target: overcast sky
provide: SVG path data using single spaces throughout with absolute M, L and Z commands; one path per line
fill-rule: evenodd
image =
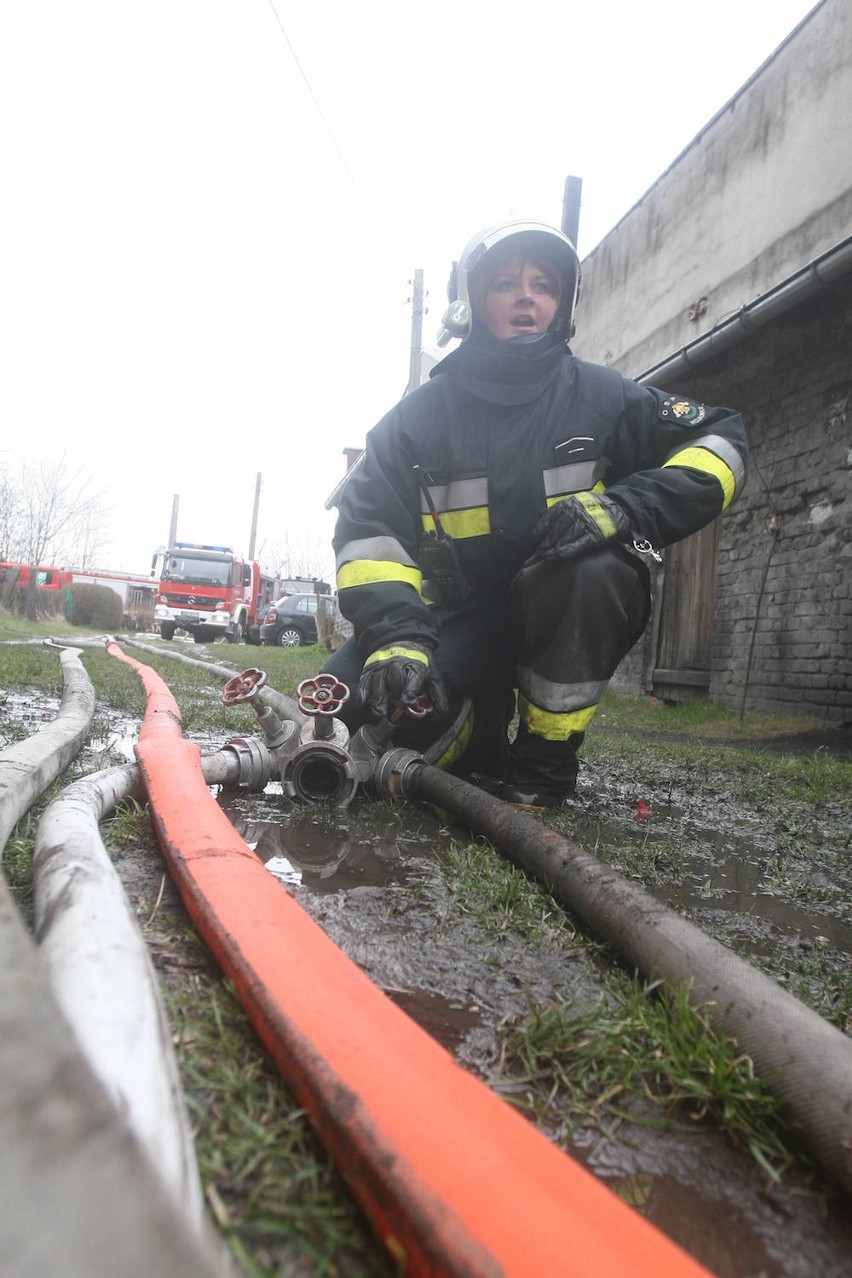
M 814 6 L 807 0 L 611 0 L 507 3 L 502 0 L 442 0 L 421 6 L 397 0 L 41 0 L 0 0 L 0 170 L 3 182 L 0 287 L 2 463 L 65 454 L 108 494 L 111 543 L 100 566 L 143 572 L 168 533 L 174 496 L 179 495 L 179 538 L 248 547 L 257 473 L 263 474 L 258 533 L 260 556 L 289 545 L 294 555 L 323 554 L 334 522 L 322 504 L 344 471 L 343 448 L 361 446 L 368 428 L 401 396 L 407 382 L 411 331 L 410 280 L 420 267 L 428 292 L 423 343 L 435 343 L 450 263 L 477 229 L 515 216 L 560 224 L 565 176 L 584 181 L 578 251 L 587 254 Z

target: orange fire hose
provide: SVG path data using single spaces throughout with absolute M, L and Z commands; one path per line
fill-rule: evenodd
M 108 652 L 137 669 L 149 700 L 136 751 L 162 848 L 185 903 L 208 946 L 235 987 L 259 1035 L 402 1272 L 407 1274 L 472 1278 L 579 1278 L 593 1273 L 598 1278 L 707 1278 L 708 1272 L 469 1073 L 397 1007 L 334 944 L 267 871 L 216 804 L 202 777 L 199 748 L 183 736 L 178 707 L 160 676 L 110 644 Z

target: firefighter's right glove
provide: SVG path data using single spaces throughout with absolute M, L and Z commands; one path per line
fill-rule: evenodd
M 611 540 L 629 541 L 631 537 L 628 517 L 615 501 L 605 496 L 599 496 L 591 492 L 580 492 L 555 504 L 545 512 L 533 532 L 536 548 L 534 553 L 527 562 L 531 564 L 543 560 L 568 560 L 577 558 L 599 548 Z
M 397 710 L 415 707 L 419 697 L 424 695 L 429 698 L 435 713 L 444 713 L 448 708 L 447 695 L 439 673 L 432 664 L 429 650 L 414 644 L 395 644 L 372 652 L 365 662 L 359 684 L 359 695 L 365 705 L 379 718 L 387 718 Z

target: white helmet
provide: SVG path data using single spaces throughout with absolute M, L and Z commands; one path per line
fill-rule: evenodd
M 575 247 L 569 238 L 560 231 L 544 223 L 532 221 L 514 221 L 479 232 L 467 244 L 458 263 L 454 263 L 448 289 L 450 304 L 443 317 L 437 340 L 439 346 L 444 346 L 453 338 L 466 338 L 471 332 L 473 317 L 470 289 L 471 278 L 491 250 L 513 237 L 523 237 L 518 246 L 519 251 L 535 255 L 536 250 L 547 249 L 550 257 L 555 256 L 558 264 L 562 291 L 559 308 L 549 331 L 566 340 L 574 334 L 574 311 L 579 293 L 580 279 L 580 263 Z

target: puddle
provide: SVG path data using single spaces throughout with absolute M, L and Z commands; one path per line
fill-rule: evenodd
M 38 691 L 32 691 L 28 694 L 14 691 L 0 691 L 0 750 L 37 732 L 55 719 L 59 706 L 59 699 Z
M 763 922 L 769 930 L 819 946 L 828 944 L 852 956 L 852 924 L 837 916 L 836 911 L 849 908 L 837 883 L 818 868 L 802 871 L 811 894 L 825 900 L 801 903 L 790 898 L 789 889 L 778 881 L 780 856 L 772 840 L 764 835 L 753 837 L 691 824 L 682 810 L 668 805 L 640 822 L 622 820 L 616 837 L 622 846 L 639 844 L 652 873 L 646 877 L 646 889 L 664 904 L 689 911 L 706 909 L 741 916 L 755 924 Z M 594 849 L 602 834 L 602 821 L 582 816 L 573 824 L 572 835 L 586 848 Z M 761 931 L 754 927 L 755 941 Z
M 373 841 L 362 841 L 351 837 L 346 829 L 324 825 L 297 810 L 282 797 L 280 814 L 268 819 L 258 819 L 245 813 L 245 800 L 221 792 L 217 800 L 236 830 L 273 875 L 290 888 L 303 886 L 318 894 L 343 892 L 360 887 L 379 887 L 410 881 L 417 868 L 401 856 L 397 841 L 398 828 L 392 823 Z
M 494 936 L 478 930 L 467 902 L 451 897 L 435 868 L 449 834 L 428 810 L 372 804 L 335 811 L 297 809 L 272 784 L 262 796 L 219 792 L 218 802 L 258 857 L 345 953 L 403 1010 L 474 1073 L 493 1078 L 499 1055 L 499 1021 L 560 998 L 583 1005 L 597 1000 L 601 984 L 594 960 L 556 945 L 537 948 L 510 930 Z M 794 952 L 808 947 L 813 958 L 829 950 L 847 965 L 852 949 L 852 925 L 845 916 L 849 863 L 824 858 L 823 846 L 841 847 L 843 836 L 820 839 L 814 826 L 800 853 L 788 832 L 782 848 L 776 813 L 757 815 L 717 796 L 708 800 L 675 791 L 678 804 L 662 804 L 636 821 L 637 797 L 620 777 L 597 776 L 594 793 L 577 804 L 569 835 L 598 856 L 600 843 L 663 902 L 691 913 L 706 930 L 752 953 L 782 945 Z M 642 1126 L 640 1122 L 584 1131 L 571 1151 L 623 1198 L 723 1278 L 840 1278 L 849 1271 L 852 1231 L 835 1199 L 801 1192 L 792 1174 L 781 1189 L 770 1189 L 755 1165 L 716 1131 Z M 129 717 L 100 709 L 82 770 L 132 759 L 138 724 Z M 38 693 L 0 693 L 0 746 L 6 733 L 16 741 L 55 717 L 59 700 Z M 205 750 L 217 749 L 221 739 L 196 738 Z M 813 979 L 825 985 L 824 966 Z
M 576 1153 L 617 1194 L 702 1263 L 718 1278 L 844 1278 L 849 1272 L 847 1260 L 852 1248 L 852 1225 L 840 1200 L 828 1201 L 787 1189 L 755 1191 L 753 1181 L 718 1134 L 701 1130 L 674 1138 L 664 1130 L 649 1128 L 643 1132 L 641 1148 L 606 1140 Z
M 138 739 L 138 723 L 134 720 L 127 720 L 124 725 L 116 723 L 106 735 L 92 736 L 89 740 L 87 748 L 108 761 L 107 766 L 120 762 L 136 763 L 134 747 Z
M 475 1006 L 459 1004 L 438 994 L 422 990 L 403 990 L 385 989 L 387 996 L 436 1040 L 449 1050 L 457 1048 L 471 1031 L 481 1023 L 481 1011 Z

